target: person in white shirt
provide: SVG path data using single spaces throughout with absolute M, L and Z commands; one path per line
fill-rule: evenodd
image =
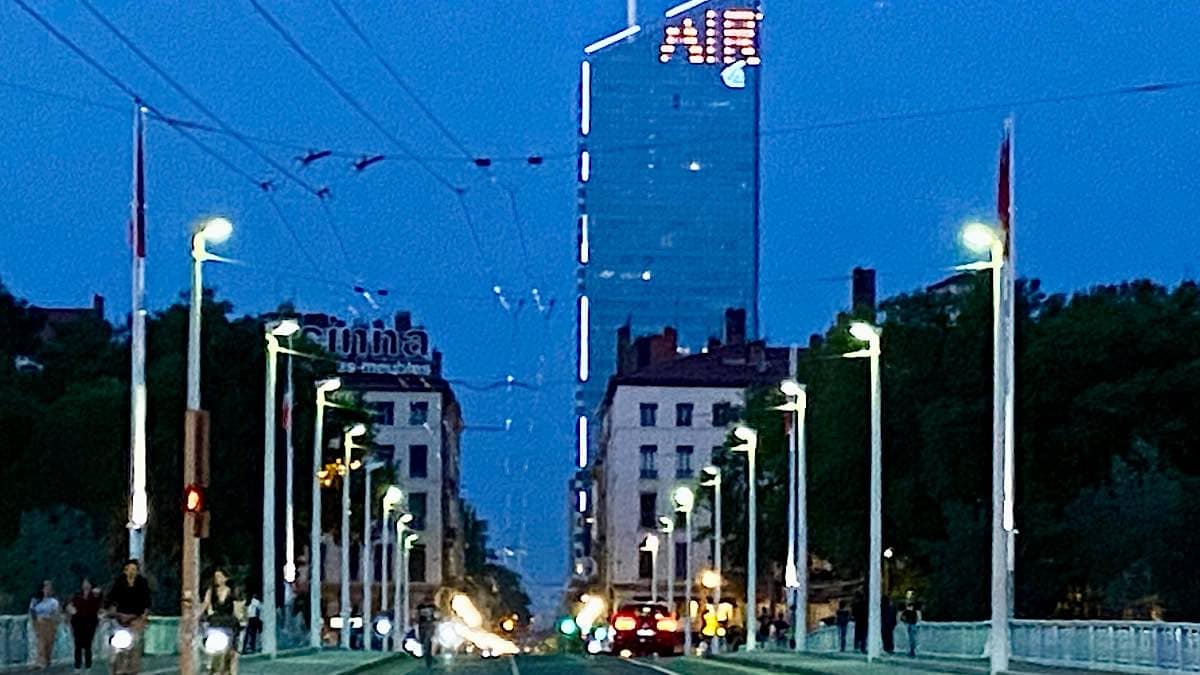
M 261 633 L 263 625 L 261 618 L 262 604 L 257 593 L 252 593 L 251 598 L 246 607 L 247 622 L 247 626 L 243 644 L 243 653 L 249 653 L 259 650 L 258 638 Z
M 60 618 L 61 608 L 58 600 L 54 596 L 52 582 L 47 579 L 31 599 L 29 607 L 30 616 L 33 623 L 38 644 L 37 657 L 37 665 L 43 669 L 48 668 L 50 664 Z

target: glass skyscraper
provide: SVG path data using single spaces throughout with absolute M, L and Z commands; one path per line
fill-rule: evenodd
M 599 431 L 591 421 L 616 365 L 616 332 L 628 322 L 633 336 L 657 332 L 669 325 L 678 331 L 680 345 L 698 352 L 710 337 L 721 337 L 726 308 L 746 309 L 748 338 L 757 338 L 759 161 L 759 32 L 762 16 L 753 2 L 724 0 L 688 1 L 586 46 L 580 69 L 578 195 L 578 361 L 576 403 L 578 467 L 586 469 Z M 576 518 L 585 523 L 589 499 L 575 488 Z M 572 534 L 587 538 L 583 524 Z M 576 560 L 585 546 L 574 546 Z

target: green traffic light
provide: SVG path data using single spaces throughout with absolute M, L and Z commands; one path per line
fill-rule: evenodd
M 566 636 L 574 635 L 577 629 L 574 619 L 568 617 L 561 620 L 559 624 L 559 631 Z

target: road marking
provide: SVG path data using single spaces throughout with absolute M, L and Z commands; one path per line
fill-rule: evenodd
M 623 662 L 639 667 L 644 668 L 668 675 L 678 675 L 678 671 L 673 671 L 658 665 L 648 662 L 641 661 L 634 659 L 622 659 Z
M 516 656 L 509 657 L 510 671 L 512 675 L 520 675 L 520 672 L 516 662 Z
M 737 671 L 757 674 L 763 671 L 751 668 L 742 665 L 723 662 L 715 659 L 704 659 L 703 664 L 707 667 L 715 666 L 720 668 L 724 668 Z M 632 659 L 624 659 L 624 662 L 660 673 L 667 675 L 680 675 L 680 671 L 674 671 L 662 666 L 649 662 Z

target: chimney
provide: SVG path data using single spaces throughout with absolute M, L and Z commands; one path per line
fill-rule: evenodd
M 398 332 L 403 332 L 412 328 L 411 313 L 406 311 L 404 312 L 397 312 L 395 315 L 395 327 Z
M 105 300 L 103 296 L 98 294 L 94 294 L 92 306 L 95 313 L 99 319 L 103 320 L 105 316 Z
M 814 333 L 810 335 L 809 342 L 809 348 L 812 350 L 816 350 L 820 348 L 824 342 L 824 338 L 821 334 Z
M 710 336 L 706 344 L 708 351 L 712 352 L 719 348 L 721 344 L 720 338 L 714 336 Z
M 850 309 L 852 314 L 867 312 L 874 314 L 876 306 L 876 274 L 874 269 L 855 267 L 852 271 L 851 305 Z
M 762 341 L 755 341 L 748 344 L 748 354 L 747 363 L 755 370 L 760 373 L 765 371 L 766 367 L 766 362 L 765 343 Z
M 440 351 L 435 349 L 432 353 L 431 376 L 438 378 L 442 377 L 442 369 L 443 355 Z
M 617 332 L 616 351 L 616 373 L 619 375 L 625 375 L 632 371 L 636 368 L 636 356 L 631 347 L 631 326 L 627 323 L 618 328 Z
M 675 328 L 668 326 L 664 328 L 661 336 L 655 336 L 652 342 L 652 363 L 657 363 L 674 360 L 678 355 L 678 334 Z
M 725 311 L 725 345 L 740 345 L 745 343 L 746 333 L 746 310 L 730 308 Z

